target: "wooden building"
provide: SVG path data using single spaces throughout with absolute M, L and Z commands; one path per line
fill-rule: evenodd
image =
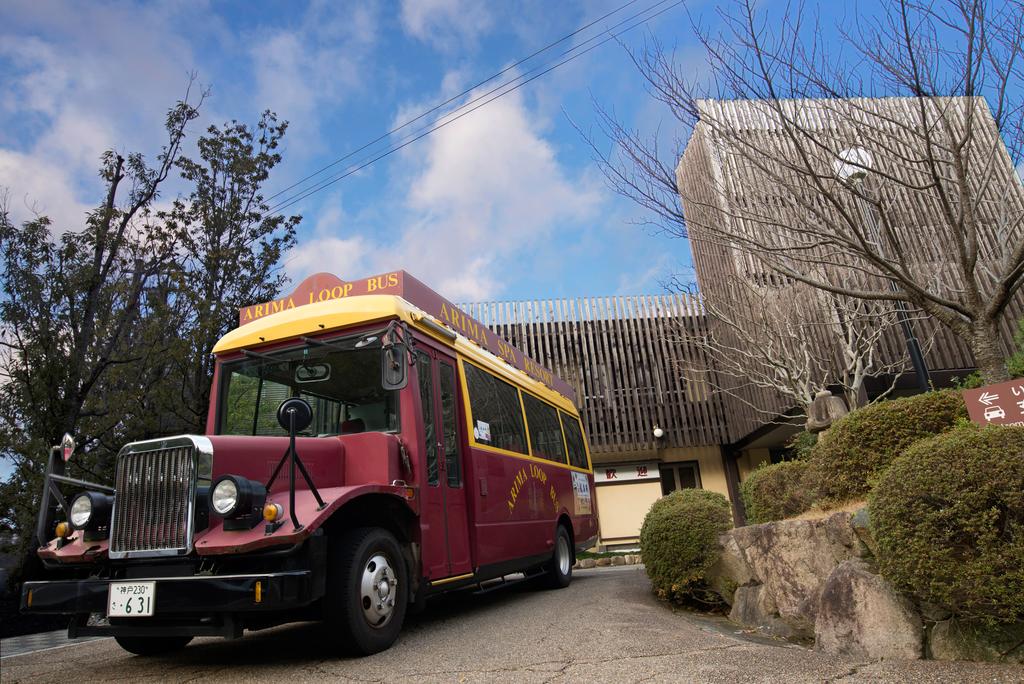
M 1024 243 L 1024 189 L 983 98 L 865 98 L 853 100 L 793 100 L 780 102 L 707 100 L 699 103 L 699 119 L 677 168 L 677 186 L 681 195 L 700 292 L 709 299 L 728 296 L 727 283 L 741 281 L 781 294 L 794 285 L 764 264 L 793 253 L 794 245 L 808 245 L 804 253 L 792 257 L 817 266 L 831 278 L 845 277 L 860 267 L 825 239 L 814 245 L 817 234 L 832 235 L 830 223 L 855 220 L 882 222 L 893 258 L 937 291 L 954 294 L 964 281 L 950 255 L 961 247 L 943 222 L 950 220 L 944 212 L 964 209 L 944 207 L 933 186 L 951 182 L 952 149 L 958 141 L 970 140 L 963 158 L 977 169 L 962 189 L 978 219 L 978 271 L 997 266 L 998 246 Z M 735 382 L 722 399 L 727 417 L 725 451 L 740 459 L 751 450 L 778 449 L 793 430 L 777 425 L 793 407 L 776 392 Z M 917 310 L 912 326 L 918 338 L 926 340 L 925 357 L 932 385 L 941 387 L 972 372 L 976 364 L 967 346 L 946 327 Z M 859 192 L 877 200 L 884 214 L 839 183 L 837 161 L 853 150 L 869 160 Z M 995 336 L 1004 354 L 1013 353 L 1012 331 L 1024 312 L 1024 297 L 1019 290 L 1007 308 Z M 895 325 L 878 342 L 878 354 L 890 360 L 906 354 L 906 338 Z M 869 400 L 896 381 L 897 391 L 916 391 L 909 369 L 897 378 L 882 377 L 864 386 Z M 826 358 L 839 352 L 826 324 L 816 346 Z M 856 285 L 864 289 L 885 290 L 892 283 L 878 276 L 861 276 Z M 834 314 L 819 304 L 812 315 L 827 324 Z M 845 193 L 835 205 L 821 200 L 823 192 Z M 982 278 L 982 298 L 996 286 Z

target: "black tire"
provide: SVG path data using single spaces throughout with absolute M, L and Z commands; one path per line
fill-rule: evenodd
M 547 566 L 544 581 L 545 586 L 552 589 L 559 589 L 567 587 L 571 583 L 572 577 L 573 555 L 571 538 L 564 525 L 559 525 L 556 533 L 555 546 L 552 559 Z
M 188 644 L 192 641 L 193 637 L 187 636 L 146 637 L 130 636 L 116 636 L 115 640 L 122 649 L 139 656 L 155 656 L 183 649 Z
M 380 528 L 358 528 L 330 539 L 329 546 L 327 593 L 325 599 L 327 640 L 332 649 L 347 654 L 368 655 L 388 649 L 398 637 L 407 610 L 409 585 L 408 575 L 400 545 L 392 534 Z

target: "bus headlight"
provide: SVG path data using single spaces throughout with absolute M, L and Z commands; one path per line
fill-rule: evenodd
M 238 488 L 234 479 L 230 476 L 225 476 L 220 479 L 211 490 L 211 507 L 215 513 L 223 517 L 229 517 L 236 511 L 238 502 Z
M 77 529 L 84 529 L 92 517 L 92 502 L 86 493 L 82 493 L 75 498 L 70 509 L 70 520 L 73 526 Z
M 240 476 L 224 475 L 215 481 L 209 495 L 210 507 L 213 512 L 225 520 L 224 529 L 251 529 L 258 521 L 262 520 L 262 511 L 266 496 L 266 490 L 263 485 Z
M 113 501 L 113 497 L 97 492 L 87 491 L 78 494 L 72 501 L 69 511 L 69 521 L 74 529 L 83 531 L 94 532 L 109 526 Z

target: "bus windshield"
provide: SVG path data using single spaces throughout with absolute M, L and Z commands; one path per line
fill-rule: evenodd
M 307 436 L 325 436 L 372 431 L 398 431 L 398 392 L 383 389 L 381 381 L 381 349 L 376 337 L 371 335 L 330 342 L 330 346 L 307 346 L 225 364 L 220 395 L 219 433 L 229 435 L 288 435 L 277 421 L 276 412 L 281 402 L 288 397 L 301 397 L 309 402 L 313 410 L 313 422 L 301 434 Z

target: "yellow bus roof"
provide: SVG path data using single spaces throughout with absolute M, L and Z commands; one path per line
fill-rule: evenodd
M 255 349 L 261 346 L 290 339 L 298 340 L 302 336 L 339 330 L 356 325 L 396 319 L 406 322 L 456 351 L 461 356 L 576 416 L 577 410 L 570 399 L 511 365 L 454 330 L 455 340 L 450 340 L 421 322 L 426 319 L 438 326 L 449 327 L 397 295 L 362 295 L 330 300 L 299 306 L 261 317 L 228 333 L 219 340 L 212 350 L 214 354 L 221 355 L 245 349 Z

